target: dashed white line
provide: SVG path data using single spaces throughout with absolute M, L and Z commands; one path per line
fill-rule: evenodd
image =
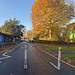
M 25 53 L 24 64 L 24 69 L 27 69 L 28 68 L 27 61 L 27 50 L 25 48 Z

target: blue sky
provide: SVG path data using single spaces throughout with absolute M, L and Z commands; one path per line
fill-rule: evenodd
M 26 26 L 27 26 L 27 29 L 31 29 L 32 22 L 31 19 L 31 11 L 32 5 L 34 2 L 34 0 L 0 0 L 0 24 L 1 26 L 4 22 L 6 20 L 10 18 L 18 18 L 16 19 L 21 20 L 21 23 Z
M 28 28 L 26 29 L 31 29 L 32 24 L 31 15 L 31 11 L 32 5 L 34 2 L 34 0 L 0 0 L 0 24 L 1 26 L 4 22 L 6 20 L 10 18 L 17 18 L 17 19 L 22 21 L 20 22 Z M 69 3 L 71 2 L 69 1 L 74 1 L 75 3 L 75 0 L 65 0 Z

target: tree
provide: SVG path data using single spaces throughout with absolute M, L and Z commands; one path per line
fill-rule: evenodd
M 21 37 L 22 35 L 23 37 L 23 34 L 21 30 L 23 30 L 21 29 L 25 27 L 22 25 L 20 25 L 20 21 L 14 18 L 15 19 L 12 19 L 6 20 L 4 24 L 1 28 L 1 32 L 9 35 L 13 35 L 14 36 L 18 38 L 16 39 L 20 39 Z
M 21 37 L 23 35 L 21 31 L 21 26 L 20 25 L 16 25 L 14 29 L 13 27 L 13 30 L 14 36 Z
M 67 18 L 69 17 L 73 14 L 70 12 L 73 12 L 69 10 L 71 10 L 70 8 L 71 7 L 66 5 L 62 5 L 59 7 L 54 7 L 48 8 L 47 12 L 45 16 L 42 18 L 45 18 L 45 23 L 44 21 L 45 25 L 44 23 L 46 30 L 47 28 L 47 33 L 49 37 L 50 34 L 50 38 L 53 38 L 51 39 L 55 38 L 55 34 L 56 35 L 56 39 L 59 39 L 60 38 L 61 28 L 64 24 L 65 23 L 71 19 Z M 69 13 L 67 12 L 69 11 Z M 50 33 L 49 34 L 49 32 L 50 32 Z
M 1 31 L 1 26 L 0 28 L 0 33 Z
M 44 5 L 43 6 L 41 11 L 41 6 L 38 12 L 38 9 L 36 12 L 36 10 L 40 5 L 39 5 L 41 2 L 43 0 L 39 1 L 41 0 L 37 0 L 40 2 L 35 1 L 37 2 L 37 4 L 35 3 L 34 2 L 34 7 L 32 7 L 36 9 L 33 9 L 32 10 L 32 18 L 33 30 L 34 38 L 35 36 L 39 38 L 43 36 L 44 37 L 46 37 L 46 40 L 59 40 L 60 39 L 60 35 L 62 31 L 61 28 L 64 24 L 65 23 L 69 21 L 70 20 L 70 16 L 73 15 L 73 8 L 70 6 L 65 4 L 64 1 L 65 0 L 60 1 L 62 0 L 56 0 L 52 1 L 54 0 L 49 0 L 50 2 L 48 3 L 49 2 L 44 2 L 44 4 L 40 4 L 42 5 L 40 6 Z M 38 17 L 36 14 L 37 11 Z M 48 0 L 44 0 L 44 1 L 48 1 Z M 43 11 L 44 9 L 45 11 Z M 42 13 L 44 12 L 44 14 Z M 52 2 L 54 3 L 51 3 Z
M 13 35 L 14 35 L 14 29 L 18 24 L 19 26 L 19 21 L 14 18 L 15 19 L 12 19 L 6 20 L 4 24 L 1 28 L 2 32 L 6 34 Z

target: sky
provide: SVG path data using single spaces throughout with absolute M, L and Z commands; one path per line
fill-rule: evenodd
M 34 0 L 0 0 L 0 26 L 4 24 L 4 21 L 9 19 L 12 18 L 16 18 L 21 21 L 21 24 L 25 25 L 27 28 L 27 30 L 30 30 L 32 26 L 31 14 L 32 10 L 31 11 L 32 5 L 34 2 Z M 71 3 L 70 1 L 73 1 L 74 1 L 74 2 L 72 2 L 75 4 L 75 0 L 66 0 L 66 2 Z
M 75 3 L 75 0 L 65 0 L 67 3 L 75 5 L 75 4 L 72 3 Z
M 31 29 L 32 24 L 31 15 L 32 10 L 31 12 L 32 5 L 34 2 L 34 0 L 0 0 L 0 26 L 4 24 L 4 21 L 9 19 L 12 18 L 16 18 L 22 22 L 20 23 L 26 26 L 28 30 Z

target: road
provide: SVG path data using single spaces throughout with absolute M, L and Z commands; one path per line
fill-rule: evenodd
M 54 66 L 49 63 L 50 62 L 52 62 L 57 65 L 57 60 L 52 57 L 48 55 L 43 52 L 42 51 L 42 50 L 36 47 L 35 44 L 34 44 L 23 42 L 23 43 L 16 47 L 13 51 L 5 53 L 4 52 L 1 56 L 0 54 L 0 75 L 75 75 L 75 69 L 71 67 L 70 66 L 65 64 L 61 62 L 61 69 L 59 70 L 57 70 Z

